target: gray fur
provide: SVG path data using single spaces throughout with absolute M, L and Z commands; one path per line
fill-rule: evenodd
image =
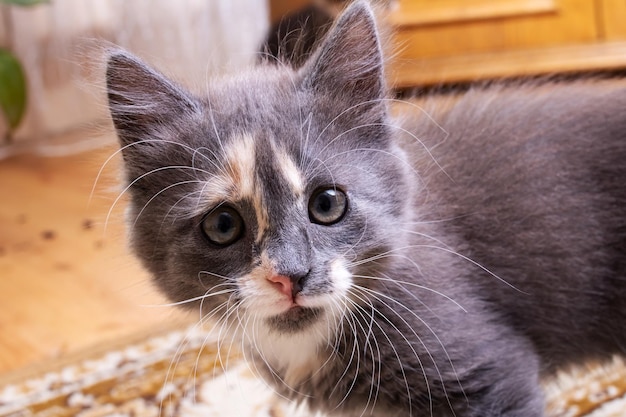
M 390 118 L 384 83 L 383 61 L 372 15 L 365 3 L 358 2 L 345 12 L 311 61 L 298 70 L 264 65 L 245 75 L 211 83 L 205 97 L 194 97 L 125 52 L 112 53 L 107 72 L 111 114 L 122 144 L 131 201 L 131 245 L 162 290 L 174 301 L 186 301 L 227 287 L 232 292 L 202 299 L 203 312 L 217 316 L 243 306 L 237 281 L 229 277 L 243 276 L 260 264 L 260 253 L 269 253 L 282 275 L 302 277 L 302 295 L 332 294 L 330 261 L 340 254 L 350 257 L 352 279 L 348 312 L 336 329 L 335 339 L 316 352 L 326 360 L 321 368 L 309 369 L 287 388 L 287 370 L 274 367 L 251 347 L 247 355 L 281 394 L 337 416 L 478 416 L 539 417 L 544 415 L 539 379 L 559 367 L 625 352 L 626 340 L 626 89 L 598 82 L 544 83 L 476 88 L 451 103 L 434 102 L 421 109 L 407 104 L 399 117 Z M 262 226 L 251 200 L 233 201 L 245 221 L 244 237 L 225 249 L 212 246 L 201 234 L 200 222 L 212 207 L 204 207 L 206 184 L 223 169 L 224 149 L 242 132 L 254 136 L 256 160 L 254 179 L 268 213 L 268 229 L 260 241 L 256 237 Z M 321 186 L 335 185 L 346 191 L 350 204 L 344 219 L 330 227 L 312 224 L 279 169 L 274 147 L 284 148 L 305 176 L 305 197 Z M 323 317 L 323 309 L 300 308 L 266 320 L 275 335 L 301 335 Z M 237 325 L 236 314 L 223 319 Z M 200 301 L 187 305 L 198 309 Z

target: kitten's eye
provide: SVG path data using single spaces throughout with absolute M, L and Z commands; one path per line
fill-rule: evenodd
M 330 225 L 336 223 L 342 219 L 347 210 L 347 195 L 342 191 L 335 188 L 323 188 L 314 192 L 309 202 L 308 208 L 309 212 L 309 217 L 312 222 L 324 225 Z
M 220 246 L 226 246 L 232 244 L 240 238 L 244 229 L 244 224 L 242 219 L 238 212 L 232 208 L 224 205 L 213 210 L 206 215 L 202 222 L 202 229 L 206 237 L 213 243 Z

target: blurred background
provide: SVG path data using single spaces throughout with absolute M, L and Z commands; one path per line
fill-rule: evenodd
M 257 62 L 260 53 L 281 54 L 298 64 L 347 2 L 334 0 L 52 0 L 48 2 L 0 0 L 0 179 L 0 372 L 10 371 L 114 339 L 161 328 L 164 324 L 196 319 L 163 306 L 164 299 L 153 291 L 146 275 L 128 253 L 124 242 L 123 219 L 124 198 L 120 194 L 115 137 L 108 117 L 103 86 L 103 48 L 119 44 L 194 90 L 201 91 L 207 77 L 240 70 Z M 626 68 L 626 0 L 378 0 L 381 24 L 390 29 L 389 50 L 394 57 L 389 66 L 389 83 L 399 91 L 414 91 L 487 79 L 531 76 L 556 73 L 618 72 Z M 277 49 L 275 41 L 295 36 L 310 39 L 291 48 L 286 41 Z
M 53 0 L 26 7 L 0 3 L 0 46 L 14 54 L 22 64 L 28 85 L 28 105 L 22 121 L 12 138 L 19 143 L 25 140 L 41 142 L 45 137 L 49 145 L 49 138 L 106 121 L 107 115 L 102 87 L 102 71 L 104 67 L 104 48 L 115 45 L 133 52 L 176 78 L 194 86 L 203 84 L 207 76 L 239 68 L 251 64 L 268 27 L 268 4 L 259 0 L 185 0 L 176 2 L 165 0 L 89 0 Z

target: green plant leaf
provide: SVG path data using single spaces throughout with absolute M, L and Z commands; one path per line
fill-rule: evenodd
M 31 6 L 43 3 L 48 3 L 51 1 L 49 0 L 0 0 L 0 3 L 7 4 L 12 4 L 22 6 Z
M 0 49 L 0 108 L 6 119 L 11 130 L 14 130 L 19 124 L 24 114 L 26 106 L 26 83 L 24 73 L 21 65 L 17 59 L 8 51 Z

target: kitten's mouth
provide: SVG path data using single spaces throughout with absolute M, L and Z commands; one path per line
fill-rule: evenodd
M 269 326 L 281 332 L 293 333 L 304 329 L 313 323 L 321 317 L 322 310 L 319 308 L 312 308 L 304 307 L 294 304 L 291 308 L 284 312 L 266 319 Z

